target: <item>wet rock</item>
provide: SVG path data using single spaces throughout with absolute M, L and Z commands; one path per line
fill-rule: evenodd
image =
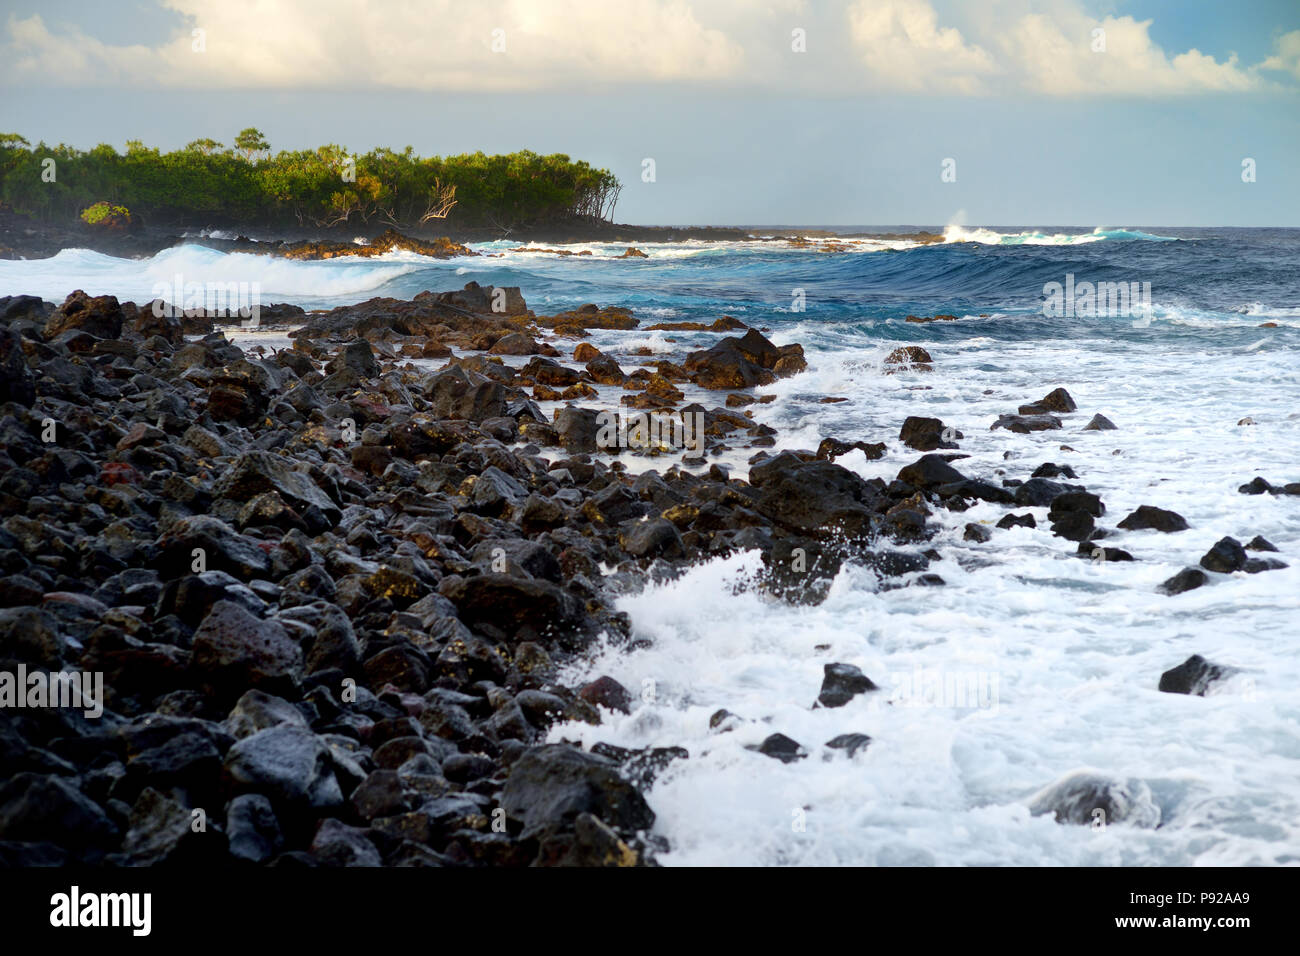
M 1075 479 L 1077 476 L 1073 469 L 1068 465 L 1058 465 L 1052 462 L 1048 462 L 1041 465 L 1032 473 L 1031 477 L 1036 478 L 1064 478 Z
M 230 694 L 252 687 L 272 693 L 293 691 L 297 687 L 302 671 L 302 655 L 300 647 L 277 622 L 260 620 L 238 605 L 228 601 L 219 601 L 200 625 L 193 638 L 193 667 L 200 679 L 221 693 Z
M 554 836 L 543 840 L 539 849 L 536 866 L 625 867 L 636 866 L 640 859 L 639 854 L 619 837 L 617 833 L 592 814 L 582 813 L 575 818 L 572 835 Z
M 1238 490 L 1240 493 L 1254 495 L 1269 493 L 1277 493 L 1277 491 L 1268 481 L 1261 477 L 1257 476 L 1249 482 L 1240 486 Z
M 1222 573 L 1231 573 L 1244 568 L 1247 560 L 1247 556 L 1243 547 L 1236 539 L 1226 535 L 1208 550 L 1198 563 L 1207 570 Z
M 1189 528 L 1187 521 L 1177 513 L 1152 506 L 1142 505 L 1119 522 L 1117 527 L 1127 530 L 1153 530 L 1169 533 L 1185 530 Z
M 235 743 L 226 754 L 224 772 L 240 792 L 261 793 L 277 804 L 323 810 L 341 806 L 344 797 L 334 775 L 330 750 L 317 736 L 306 729 L 288 724 L 282 724 L 258 732 Z
M 516 575 L 522 572 L 528 576 L 560 584 L 563 580 L 562 567 L 548 548 L 539 541 L 518 539 L 493 539 L 485 541 L 475 548 L 472 557 L 483 569 Z
M 221 861 L 227 850 L 225 835 L 214 827 L 209 828 L 204 815 L 204 828 L 196 829 L 194 825 L 196 818 L 191 810 L 165 794 L 150 787 L 143 790 L 132 806 L 128 830 L 121 849 L 133 866 L 177 865 L 192 866 L 212 865 Z
M 381 371 L 370 343 L 364 340 L 355 340 L 345 346 L 336 359 L 326 365 L 326 369 L 330 372 L 336 372 L 344 368 L 349 369 L 364 379 L 369 379 L 378 377 Z
M 242 695 L 226 719 L 225 726 L 235 738 L 242 739 L 264 729 L 286 723 L 306 728 L 307 722 L 301 711 L 288 701 L 255 689 L 251 689 Z
M 1242 569 L 1247 573 L 1253 574 L 1265 571 L 1284 569 L 1290 566 L 1280 560 L 1269 558 L 1249 558 L 1246 562 Z
M 1279 550 L 1266 539 L 1261 536 L 1257 535 L 1253 538 L 1244 546 L 1246 550 L 1272 552 L 1276 552 Z
M 293 469 L 288 459 L 263 451 L 251 451 L 240 455 L 216 485 L 216 494 L 235 501 L 246 501 L 260 494 L 274 492 L 295 509 L 301 511 L 314 505 L 333 522 L 338 520 L 340 510 L 323 490 L 308 475 Z
M 1237 669 L 1212 663 L 1198 655 L 1193 655 L 1179 665 L 1161 674 L 1158 689 L 1163 692 L 1201 696 L 1205 695 L 1211 684 L 1237 672 Z
M 931 371 L 933 359 L 925 348 L 918 346 L 911 345 L 895 348 L 884 358 L 884 364 L 894 368 L 885 370 L 889 372 L 896 370 Z
M 1018 515 L 1010 514 L 1006 515 L 996 523 L 996 527 L 1003 529 L 1008 529 L 1014 527 L 1036 528 L 1036 520 L 1032 514 L 1027 513 L 1023 515 Z
M 127 765 L 128 775 L 135 781 L 161 788 L 182 787 L 201 799 L 212 795 L 221 763 L 221 754 L 211 736 L 200 732 L 178 732 L 160 743 L 132 755 Z
M 280 827 L 270 800 L 262 794 L 249 793 L 238 796 L 231 800 L 226 812 L 226 828 L 230 854 L 237 859 L 253 863 L 264 863 L 283 848 L 283 839 Z
M 1119 780 L 1089 771 L 1081 771 L 1069 775 L 1039 792 L 1029 802 L 1030 812 L 1036 816 L 1052 813 L 1057 822 L 1086 825 L 1125 823 L 1144 828 L 1154 828 L 1160 824 L 1161 814 L 1146 783 L 1137 779 Z
M 266 576 L 270 568 L 270 561 L 266 552 L 251 539 L 240 534 L 219 518 L 208 515 L 198 515 L 177 520 L 155 544 L 158 553 L 153 565 L 166 575 L 176 576 L 192 569 L 197 569 L 195 562 L 200 560 L 205 569 L 224 571 L 243 580 Z
M 353 791 L 349 798 L 350 805 L 359 818 L 367 821 L 380 817 L 400 815 L 412 809 L 401 778 L 396 770 L 388 769 L 376 769 L 369 774 Z
M 500 383 L 474 376 L 457 366 L 452 366 L 437 375 L 426 384 L 426 395 L 430 401 L 433 414 L 442 419 L 462 419 L 474 422 L 505 416 L 507 412 L 507 400 L 505 388 Z
M 1098 562 L 1130 562 L 1135 560 L 1132 554 L 1122 549 L 1110 547 L 1104 547 L 1097 544 L 1092 540 L 1085 540 L 1079 543 L 1077 553 Z
M 849 442 L 827 437 L 818 446 L 816 455 L 817 459 L 834 462 L 836 458 L 843 456 L 854 450 L 861 450 L 868 460 L 877 460 L 885 455 L 887 448 L 884 443 L 869 443 L 861 441 Z
M 1072 490 L 1072 486 L 1064 485 L 1044 478 L 1032 478 L 1015 488 L 1014 503 L 1019 506 L 1026 507 L 1049 507 L 1057 497 Z
M 445 581 L 441 593 L 457 606 L 461 621 L 471 628 L 488 628 L 492 632 L 512 641 L 538 641 L 557 644 L 571 650 L 582 649 L 590 639 L 587 617 L 579 601 L 568 592 L 548 582 L 513 578 L 502 574 L 483 574 L 472 578 Z
M 571 518 L 572 510 L 554 498 L 547 498 L 532 493 L 519 508 L 517 520 L 521 531 L 525 534 L 535 534 L 565 525 Z
M 663 770 L 675 761 L 689 758 L 689 752 L 680 747 L 648 748 L 633 750 L 599 742 L 590 749 L 592 753 L 609 758 L 619 764 L 622 773 L 638 787 L 648 788 Z
M 779 377 L 785 377 L 803 370 L 806 366 L 800 345 L 776 347 L 756 330 L 751 329 L 742 337 L 726 337 L 707 350 L 690 353 L 682 364 L 695 383 L 706 389 L 743 389 L 772 383 Z
M 156 336 L 172 346 L 183 346 L 185 334 L 181 318 L 176 314 L 177 310 L 159 298 L 141 306 L 136 317 L 130 320 L 129 327 L 137 335 L 145 339 Z
M 42 325 L 56 308 L 55 303 L 47 303 L 38 296 L 28 295 L 14 295 L 12 296 L 0 296 L 0 322 L 5 324 L 29 321 Z
M 870 531 L 875 525 L 875 506 L 880 495 L 874 487 L 843 467 L 829 462 L 817 461 L 806 462 L 786 452 L 751 468 L 750 483 L 759 490 L 755 506 L 757 511 L 791 531 L 804 534 L 815 534 L 825 529 L 852 536 Z
M 0 785 L 0 840 L 28 842 L 50 842 L 75 853 L 107 847 L 117 837 L 118 829 L 101 807 L 78 791 L 72 782 L 56 776 L 26 772 L 17 774 Z
M 964 540 L 981 543 L 991 540 L 992 536 L 992 531 L 987 527 L 983 525 L 972 523 L 967 523 L 965 527 L 963 535 Z
M 837 736 L 826 742 L 825 747 L 832 750 L 844 750 L 851 759 L 860 751 L 864 750 L 869 746 L 871 739 L 868 735 L 859 733 L 845 733 Z
M 412 758 L 430 753 L 423 738 L 413 735 L 392 738 L 378 745 L 374 750 L 373 758 L 376 768 L 396 770 Z
M 380 866 L 382 861 L 379 851 L 367 837 L 365 830 L 350 826 L 337 819 L 327 818 L 321 822 L 311 842 L 309 850 L 324 866 L 357 867 Z
M 446 757 L 442 764 L 442 773 L 449 781 L 463 785 L 492 776 L 497 770 L 496 762 L 482 754 L 458 754 Z
M 922 451 L 932 451 L 938 449 L 953 449 L 958 447 L 955 441 L 945 437 L 945 431 L 951 431 L 953 439 L 961 435 L 954 430 L 947 430 L 942 421 L 935 418 L 909 416 L 904 422 L 898 438 L 911 448 Z
M 586 363 L 585 370 L 594 382 L 604 385 L 622 385 L 626 379 L 626 375 L 615 360 L 608 356 L 598 354 Z
M 494 343 L 489 350 L 489 354 L 522 356 L 539 354 L 541 348 L 531 335 L 520 332 L 514 332 L 503 336 Z
M 32 607 L 16 607 L 0 610 L 0 654 L 57 671 L 60 667 L 67 647 L 66 639 L 62 635 L 58 619 L 46 611 Z
M 791 763 L 806 757 L 807 753 L 798 743 L 784 734 L 774 733 L 766 738 L 760 745 L 753 749 L 762 754 L 785 763 Z
M 1161 584 L 1157 589 L 1162 593 L 1172 596 L 1201 587 L 1209 580 L 1206 575 L 1200 568 L 1186 568 Z
M 1096 529 L 1095 521 L 1091 515 L 1083 511 L 1076 511 L 1060 514 L 1051 526 L 1052 533 L 1067 540 L 1078 542 L 1084 542 L 1089 540 Z
M 829 663 L 824 666 L 824 677 L 818 699 L 822 707 L 835 708 L 845 706 L 855 695 L 879 689 L 860 669 L 853 665 L 842 663 Z
M 0 326 L 0 404 L 11 401 L 24 406 L 31 406 L 35 400 L 36 393 L 35 376 L 24 357 L 20 336 L 10 329 Z
M 593 453 L 599 450 L 597 443 L 601 428 L 599 414 L 596 410 L 567 406 L 557 412 L 553 424 L 555 433 L 566 452 L 572 455 Z
M 1068 491 L 1052 498 L 1049 510 L 1049 520 L 1057 520 L 1064 515 L 1072 513 L 1085 513 L 1095 518 L 1103 516 L 1105 512 L 1105 507 L 1098 496 L 1089 492 L 1077 491 Z
M 399 644 L 386 647 L 364 660 L 363 669 L 367 682 L 375 686 L 390 684 L 401 692 L 420 693 L 427 689 L 431 679 L 431 666 L 427 656 L 414 647 Z
M 620 833 L 631 834 L 653 826 L 654 815 L 638 791 L 617 773 L 617 764 L 606 758 L 583 752 L 565 744 L 548 744 L 529 749 L 513 763 L 501 796 L 501 805 L 509 816 L 525 824 L 521 835 L 524 839 L 570 829 L 579 814 L 590 813 Z
M 1093 431 L 1116 430 L 1117 426 L 1104 415 L 1098 413 L 1084 426 L 1083 430 Z
M 1076 410 L 1078 406 L 1065 388 L 1058 387 L 1036 402 L 1032 404 L 1045 411 L 1051 411 L 1061 413 L 1068 413 Z M 1025 414 L 1038 414 L 1039 412 L 1026 413 L 1021 411 Z
M 518 480 L 502 471 L 495 466 L 489 466 L 475 479 L 471 500 L 475 511 L 480 514 L 497 516 L 521 504 L 528 496 L 528 491 Z
M 315 674 L 333 669 L 349 672 L 361 661 L 361 648 L 349 618 L 342 610 L 332 605 L 326 605 L 316 626 L 314 636 L 309 643 L 304 664 L 306 674 Z
M 681 558 L 685 556 L 685 550 L 681 536 L 676 527 L 669 521 L 661 518 L 636 522 L 619 535 L 620 544 L 625 552 L 634 557 L 643 558 L 660 556 L 669 559 Z
M 953 483 L 965 481 L 965 477 L 948 463 L 941 455 L 927 454 L 915 462 L 904 467 L 898 474 L 898 479 L 912 486 L 926 490 Z
M 78 330 L 102 339 L 117 339 L 121 335 L 123 323 L 123 310 L 115 296 L 89 296 L 82 290 L 72 292 L 48 320 L 44 332 L 47 339 L 52 339 L 67 330 Z
M 1060 419 L 1052 415 L 1044 413 L 1027 415 L 1023 414 L 1006 414 L 1000 415 L 996 422 L 992 425 L 990 429 L 1004 428 L 1010 431 L 1024 434 L 1039 431 L 1059 429 L 1063 426 Z
M 733 730 L 743 722 L 741 718 L 726 709 L 719 709 L 710 716 L 709 725 L 710 733 L 724 733 Z
M 581 698 L 594 706 L 601 706 L 624 713 L 631 713 L 632 695 L 619 682 L 608 676 L 603 676 L 583 686 L 578 693 Z
M 480 286 L 477 282 L 471 281 L 461 290 L 440 293 L 435 296 L 438 303 L 450 305 L 477 315 L 523 315 L 527 313 L 527 307 L 519 287 Z M 469 250 L 452 244 L 444 254 L 463 255 Z M 370 243 L 373 248 L 377 240 Z

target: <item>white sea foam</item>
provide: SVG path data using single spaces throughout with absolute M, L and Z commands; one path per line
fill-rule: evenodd
M 988 228 L 972 228 L 959 225 L 948 225 L 943 232 L 945 243 L 972 242 L 993 245 L 1076 245 L 1114 239 L 1140 239 L 1172 241 L 1172 237 L 1164 237 L 1133 230 L 1096 227 L 1092 232 L 1078 233 L 1057 233 L 1051 234 L 1035 231 L 1028 231 L 1016 233 L 1004 233 Z
M 1069 463 L 1108 506 L 1100 525 L 1110 528 L 1141 503 L 1176 510 L 1192 525 L 1184 533 L 1118 532 L 1105 544 L 1130 550 L 1138 561 L 1097 563 L 1074 556 L 1075 545 L 1049 534 L 1045 508 L 1015 508 L 1036 514 L 1039 528 L 997 530 L 987 545 L 962 541 L 966 522 L 993 524 L 1006 509 L 982 502 L 963 514 L 939 512 L 942 587 L 881 590 L 872 574 L 852 567 L 842 571 L 824 605 L 800 608 L 765 599 L 744 585 L 760 563 L 756 552 L 715 561 L 619 602 L 649 645 L 630 653 L 609 649 L 567 675 L 576 682 L 607 673 L 635 691 L 652 685 L 655 699 L 595 726 L 564 724 L 552 736 L 633 747 L 683 746 L 691 753 L 663 773 L 648 795 L 672 865 L 817 864 L 1234 865 L 1300 863 L 1300 696 L 1295 634 L 1300 615 L 1300 499 L 1241 495 L 1235 488 L 1259 473 L 1276 482 L 1300 479 L 1300 418 L 1292 413 L 1300 379 L 1294 351 L 1223 350 L 1194 340 L 1169 342 L 1156 327 L 1121 341 L 1106 334 L 1055 342 L 964 341 L 960 347 L 928 343 L 936 372 L 883 377 L 875 367 L 892 342 L 857 341 L 837 352 L 810 352 L 811 370 L 768 388 L 784 397 L 754 415 L 780 427 L 782 444 L 812 447 L 820 435 L 887 441 L 891 453 L 877 462 L 852 453 L 839 462 L 865 477 L 891 478 L 917 455 L 896 442 L 898 424 L 908 414 L 937 416 L 965 433 L 959 469 L 973 476 L 1025 478 L 1041 462 Z M 1159 830 L 1114 824 L 1101 831 L 1030 816 L 1026 802 L 1038 789 L 1079 768 L 1146 781 L 1163 816 Z M 1245 542 L 1257 533 L 1274 542 L 1290 569 L 1220 578 L 1195 592 L 1168 598 L 1154 589 L 1226 534 Z M 913 673 L 996 678 L 996 707 L 910 706 L 898 690 Z M 992 420 L 1058 385 L 1067 386 L 1081 406 L 1061 430 L 1023 435 L 988 430 Z M 1196 652 L 1243 672 L 1205 699 L 1158 692 L 1159 675 Z M 825 662 L 855 663 L 883 688 L 837 709 L 813 709 Z M 786 765 L 746 749 L 780 731 L 810 751 L 806 759 Z M 851 759 L 822 745 L 838 734 L 871 735 L 871 747 Z M 709 716 L 722 707 L 748 720 L 730 733 L 709 733 Z M 791 400 L 799 393 L 845 395 L 851 402 L 823 407 Z M 1094 411 L 1108 415 L 1119 431 L 1081 432 Z
M 58 302 L 77 287 L 93 294 L 112 294 L 125 301 L 148 302 L 156 285 L 171 286 L 179 273 L 186 283 L 230 282 L 259 283 L 263 302 L 290 301 L 301 305 L 304 301 L 356 298 L 399 277 L 441 262 L 403 250 L 371 258 L 342 257 L 323 261 L 301 261 L 250 253 L 228 253 L 202 246 L 189 244 L 168 248 L 149 258 L 121 259 L 85 249 L 64 249 L 51 258 L 31 260 L 0 260 L 0 294 L 34 294 Z

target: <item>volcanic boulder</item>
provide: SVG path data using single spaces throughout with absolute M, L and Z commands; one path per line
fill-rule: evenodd
M 726 337 L 707 350 L 689 353 L 683 365 L 696 384 L 708 389 L 737 389 L 769 384 L 780 377 L 787 377 L 804 370 L 806 365 L 801 345 L 777 347 L 755 330 L 751 329 L 742 337 Z

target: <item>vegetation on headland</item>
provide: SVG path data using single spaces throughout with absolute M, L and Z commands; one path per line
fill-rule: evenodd
M 86 208 L 81 214 L 80 218 L 88 225 L 101 228 L 116 229 L 121 229 L 129 226 L 131 219 L 129 211 L 126 207 L 101 201 Z
M 249 128 L 237 134 L 231 147 L 205 137 L 169 153 L 129 140 L 124 154 L 103 143 L 86 152 L 64 145 L 31 144 L 18 134 L 0 134 L 0 199 L 15 210 L 46 222 L 72 222 L 100 203 L 130 209 L 132 219 L 152 225 L 261 227 L 392 226 L 409 229 L 435 221 L 459 228 L 511 229 L 567 221 L 610 222 L 621 187 L 614 174 L 561 154 L 544 156 L 528 151 L 491 156 L 480 153 L 443 157 L 419 157 L 409 145 L 401 153 L 382 147 L 357 155 L 336 144 L 273 154 L 262 132 Z

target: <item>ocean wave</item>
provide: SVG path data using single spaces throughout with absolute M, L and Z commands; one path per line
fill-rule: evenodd
M 1076 245 L 1109 240 L 1178 241 L 1175 237 L 1158 236 L 1138 230 L 1097 228 L 1087 233 L 1061 233 L 1049 234 L 1037 231 L 1030 231 L 1015 233 L 1001 233 L 991 229 L 978 227 L 972 228 L 949 224 L 944 231 L 944 243 L 973 242 L 991 245 Z
M 263 301 L 290 301 L 300 304 L 305 300 L 342 299 L 374 291 L 397 278 L 425 268 L 437 260 L 402 251 L 371 258 L 344 257 L 321 261 L 302 261 L 249 253 L 228 253 L 198 245 L 182 244 L 141 259 L 122 259 L 85 249 L 65 249 L 45 260 L 0 260 L 0 294 L 33 294 L 59 302 L 75 288 L 143 303 L 155 297 L 158 286 L 174 287 L 179 275 L 181 283 L 257 283 Z
M 1246 316 L 1268 318 L 1300 318 L 1300 307 L 1295 306 L 1287 307 L 1271 307 L 1259 302 L 1243 303 L 1229 310 L 1229 311 Z

